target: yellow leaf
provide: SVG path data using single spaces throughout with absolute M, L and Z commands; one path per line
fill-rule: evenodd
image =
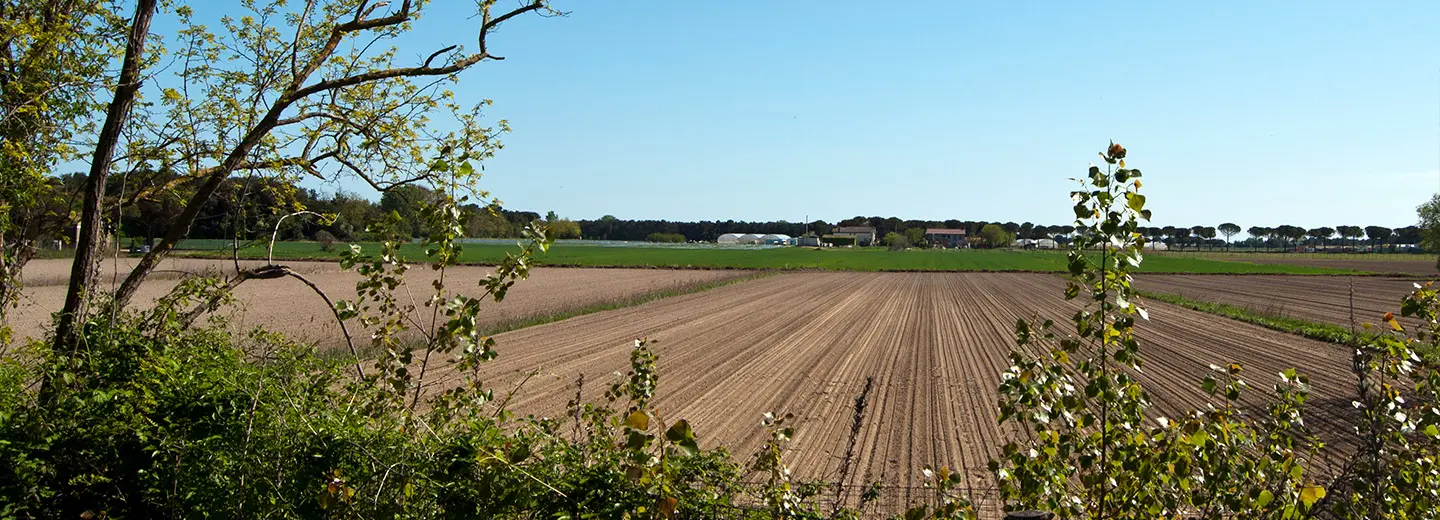
M 1300 496 L 1301 502 L 1307 507 L 1311 506 L 1326 495 L 1325 489 L 1323 487 L 1316 485 L 1305 486 L 1301 491 Z
M 636 430 L 644 430 L 648 428 L 648 416 L 643 411 L 637 410 L 629 415 L 626 420 L 626 426 Z

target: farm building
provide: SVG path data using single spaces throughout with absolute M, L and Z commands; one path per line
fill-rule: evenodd
M 744 234 L 739 237 L 738 242 L 740 244 L 759 244 L 763 243 L 763 235 L 755 234 Z
M 1055 240 L 1049 239 L 1020 239 L 1016 241 L 1016 245 L 1025 249 L 1056 249 L 1058 244 Z
M 955 248 L 960 248 L 969 247 L 966 238 L 966 229 L 927 228 L 925 234 L 925 239 L 932 247 Z
M 744 235 L 737 233 L 728 233 L 720 235 L 717 239 L 716 242 L 720 244 L 738 244 L 740 239 Z
M 761 243 L 768 245 L 792 245 L 794 240 L 794 239 L 787 235 L 783 234 L 767 234 L 761 237 Z
M 806 235 L 797 238 L 795 243 L 799 246 L 806 247 L 821 247 L 821 241 L 820 237 L 813 235 Z
M 874 243 L 876 238 L 876 228 L 868 226 L 844 226 L 834 228 L 831 235 L 841 237 L 848 237 L 853 239 L 855 244 L 859 246 L 868 246 Z

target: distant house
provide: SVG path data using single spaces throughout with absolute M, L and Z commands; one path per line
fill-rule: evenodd
M 844 226 L 837 227 L 832 230 L 831 236 L 844 237 L 852 238 L 856 246 L 871 246 L 876 240 L 876 228 L 867 226 Z
M 926 241 L 933 247 L 954 248 L 964 248 L 969 246 L 966 240 L 966 229 L 927 228 L 925 234 Z

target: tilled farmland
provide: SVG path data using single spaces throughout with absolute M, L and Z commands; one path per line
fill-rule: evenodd
M 1401 299 L 1413 290 L 1416 283 L 1424 283 L 1425 279 L 1410 277 L 1257 276 L 1208 275 L 1204 276 L 1170 275 L 1142 275 L 1137 278 L 1136 287 L 1142 290 L 1176 295 L 1195 300 L 1229 304 L 1263 314 L 1297 318 L 1346 326 L 1351 325 L 1353 296 L 1353 317 L 1356 325 L 1363 323 L 1377 323 L 1385 312 L 1399 313 Z
M 751 272 L 734 270 L 591 269 L 579 268 L 535 268 L 530 279 L 517 284 L 501 304 L 485 303 L 478 320 L 482 327 L 577 310 L 581 308 L 746 276 Z M 343 337 L 326 303 L 300 281 L 288 277 L 270 280 L 250 280 L 235 289 L 237 305 L 223 311 L 239 329 L 260 325 L 296 340 L 314 342 L 325 348 L 344 345 Z M 50 314 L 61 310 L 70 260 L 36 260 L 25 266 L 25 286 L 19 307 L 9 317 L 19 336 L 39 337 L 48 327 Z M 135 301 L 146 306 L 170 291 L 180 277 L 197 274 L 234 272 L 233 262 L 221 260 L 171 259 L 139 289 Z M 340 270 L 337 262 L 282 262 L 312 281 L 334 299 L 354 299 L 358 274 Z M 446 287 L 465 294 L 478 294 L 477 282 L 493 270 L 483 266 L 459 266 L 447 270 Z M 412 298 L 417 305 L 429 295 L 436 271 L 416 268 L 407 273 L 407 282 L 400 290 L 401 298 Z M 109 260 L 100 278 L 102 288 L 110 289 Z M 261 263 L 249 262 L 241 266 L 253 267 Z M 122 265 L 121 280 L 129 266 Z
M 565 403 L 574 396 L 576 376 L 585 374 L 584 397 L 596 401 L 616 373 L 626 369 L 633 338 L 658 339 L 660 385 L 657 407 L 665 420 L 689 418 L 705 445 L 726 447 L 745 458 L 765 439 L 759 420 L 763 412 L 794 413 L 799 426 L 786 458 L 800 477 L 834 479 L 850 434 L 853 402 L 871 376 L 875 385 L 858 433 L 854 468 L 846 485 L 880 481 L 914 494 L 924 465 L 946 465 L 962 473 L 974 489 L 992 486 L 986 465 L 1007 436 L 996 424 L 997 384 L 1008 363 L 1015 320 L 1037 313 L 1063 324 L 1076 307 L 1060 298 L 1062 281 L 1051 275 L 958 273 L 792 273 L 506 333 L 498 337 L 500 358 L 485 366 L 491 388 L 502 394 L 523 380 L 525 384 L 510 404 L 518 411 L 552 416 L 564 413 Z M 1154 412 L 1174 417 L 1207 401 L 1198 384 L 1212 363 L 1242 362 L 1251 385 L 1250 403 L 1259 403 L 1281 369 L 1295 366 L 1311 377 L 1313 389 L 1306 422 L 1342 452 L 1350 378 L 1348 353 L 1342 348 L 1163 304 L 1151 303 L 1150 320 L 1139 327 L 1146 364 L 1142 378 L 1157 406 Z

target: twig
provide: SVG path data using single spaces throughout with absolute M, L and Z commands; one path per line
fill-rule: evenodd
M 273 264 L 273 250 L 279 229 L 284 220 L 290 217 L 300 215 L 312 215 L 321 218 L 327 225 L 334 222 L 333 218 L 328 219 L 323 215 L 319 213 L 307 210 L 295 212 L 282 216 L 276 223 L 272 232 L 272 236 L 267 249 L 267 264 Z
M 531 371 L 507 393 L 503 401 L 497 405 L 495 412 L 492 414 L 492 418 L 498 416 L 505 408 L 516 393 L 532 378 L 539 373 L 538 369 Z

